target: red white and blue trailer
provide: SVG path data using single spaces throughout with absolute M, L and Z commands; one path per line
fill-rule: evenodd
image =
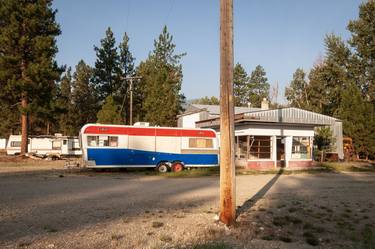
M 135 126 L 92 124 L 87 124 L 81 128 L 80 135 L 83 157 L 87 167 L 94 168 L 137 167 L 153 167 L 161 172 L 165 172 L 170 169 L 174 171 L 180 171 L 184 168 L 195 167 L 209 167 L 218 166 L 218 159 L 219 145 L 216 133 L 213 129 L 193 129 L 162 127 Z

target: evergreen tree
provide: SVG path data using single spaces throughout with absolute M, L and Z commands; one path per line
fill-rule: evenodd
M 375 1 L 370 0 L 363 3 L 359 6 L 359 15 L 358 19 L 349 22 L 348 29 L 352 34 L 352 36 L 349 43 L 355 51 L 351 65 L 353 71 L 353 75 L 355 76 L 357 85 L 360 87 L 362 95 L 369 100 L 375 105 L 375 38 Z
M 250 95 L 249 90 L 248 88 L 247 90 L 249 78 L 245 70 L 240 63 L 237 63 L 234 68 L 233 76 L 234 86 L 233 84 L 234 104 L 236 106 L 247 106 L 248 98 L 246 98 Z
M 337 116 L 337 109 L 340 105 L 341 97 L 341 91 L 352 79 L 347 68 L 351 54 L 349 50 L 342 39 L 332 34 L 326 36 L 325 40 L 326 50 L 326 56 L 322 64 L 317 65 L 310 71 L 309 78 L 310 82 L 309 86 L 308 93 L 310 99 L 308 109 L 327 115 L 333 116 Z
M 103 105 L 101 110 L 98 112 L 97 117 L 97 122 L 103 124 L 121 124 L 122 122 L 122 118 L 119 109 L 120 108 L 116 105 L 112 96 L 108 96 L 105 101 L 104 105 Z
M 252 73 L 251 73 L 249 81 L 246 87 L 247 91 L 247 102 L 250 102 L 252 107 L 260 107 L 263 98 L 268 98 L 269 94 L 270 85 L 266 76 L 266 72 L 262 66 L 258 65 Z
M 308 87 L 306 79 L 306 75 L 302 68 L 298 68 L 293 75 L 293 78 L 291 82 L 289 87 L 286 87 L 285 92 L 285 96 L 288 101 L 290 106 L 304 109 L 308 108 L 309 104 Z
M 125 33 L 122 41 L 119 46 L 120 56 L 119 54 L 120 61 L 119 59 L 120 64 L 122 84 L 120 90 L 120 98 L 115 102 L 119 104 L 121 103 L 121 107 L 120 109 L 123 114 L 125 121 L 124 123 L 128 123 L 127 118 L 128 120 L 129 114 L 130 105 L 129 98 L 129 82 L 124 79 L 135 74 L 135 70 L 134 63 L 135 59 L 130 51 L 129 46 L 129 36 Z M 133 99 L 133 107 L 137 107 L 133 109 L 133 115 L 137 116 L 137 113 L 139 108 L 139 104 L 142 100 L 139 97 L 139 89 L 138 84 L 134 84 L 133 87 Z
M 74 128 L 74 134 L 78 134 L 79 130 L 83 125 L 88 123 L 92 123 L 96 121 L 96 114 L 98 110 L 97 98 L 94 86 L 90 81 L 92 77 L 93 73 L 93 69 L 82 60 L 76 65 L 75 73 L 73 75 L 73 83 L 72 98 L 73 108 L 75 116 L 74 121 L 75 121 Z
M 371 103 L 365 101 L 362 96 L 360 89 L 354 84 L 349 84 L 347 88 L 343 90 L 341 104 L 339 110 L 339 115 L 343 122 L 344 133 L 353 139 L 353 144 L 358 157 L 361 155 L 366 157 L 366 158 L 370 157 L 375 158 L 375 111 Z
M 29 123 L 28 118 L 31 111 L 35 111 L 35 108 L 48 109 L 55 89 L 55 81 L 59 80 L 60 70 L 55 61 L 55 57 L 57 50 L 55 37 L 60 34 L 60 29 L 55 20 L 56 11 L 52 9 L 52 0 L 39 1 L 35 0 L 26 1 L 2 0 L 0 4 L 0 96 L 1 102 L 9 103 L 13 106 L 20 102 L 19 111 L 21 115 L 21 125 L 22 135 L 21 154 L 27 153 L 27 143 L 29 127 Z
M 101 41 L 101 47 L 93 46 L 97 57 L 93 71 L 93 82 L 97 91 L 99 101 L 104 101 L 106 97 L 110 95 L 118 97 L 120 96 L 120 90 L 123 83 L 123 79 L 121 79 L 120 59 L 117 51 L 116 42 L 111 28 L 107 28 L 105 36 Z
M 177 121 L 176 117 L 182 110 L 182 103 L 184 100 L 184 96 L 180 93 L 182 80 L 182 67 L 180 63 L 180 60 L 184 54 L 175 54 L 175 49 L 176 45 L 173 42 L 173 37 L 169 34 L 166 25 L 156 41 L 154 41 L 154 49 L 146 61 L 141 63 L 138 69 L 138 73 L 142 78 L 141 82 L 143 103 L 142 108 L 144 120 L 149 122 L 154 125 L 167 126 L 176 126 Z
M 72 81 L 71 68 L 69 67 L 66 72 L 61 81 L 57 101 L 58 112 L 56 115 L 60 114 L 59 117 L 59 131 L 66 135 L 77 135 L 74 122 L 75 117 L 74 108 L 72 101 Z
M 206 96 L 205 97 L 197 99 L 192 100 L 191 104 L 192 103 L 193 104 L 210 105 L 219 105 L 220 103 L 219 99 L 217 97 L 213 96 L 210 97 Z

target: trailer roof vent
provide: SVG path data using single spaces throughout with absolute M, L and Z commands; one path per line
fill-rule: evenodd
M 142 126 L 149 127 L 149 122 L 138 122 L 134 123 L 134 126 Z

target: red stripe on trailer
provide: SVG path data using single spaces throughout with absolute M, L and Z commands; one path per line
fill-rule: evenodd
M 157 128 L 152 128 L 130 127 L 120 127 L 98 126 L 88 126 L 84 131 L 85 134 L 112 134 L 123 135 L 146 136 L 171 136 L 194 137 L 216 137 L 215 131 L 207 130 L 197 130 L 179 129 Z

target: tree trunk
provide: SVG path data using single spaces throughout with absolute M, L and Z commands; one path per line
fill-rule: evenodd
M 22 134 L 21 141 L 21 155 L 25 155 L 28 151 L 28 113 L 24 110 L 27 108 L 28 104 L 28 103 L 27 99 L 25 95 L 23 95 L 21 101 L 21 105 L 23 110 L 24 109 L 21 114 L 21 130 Z

